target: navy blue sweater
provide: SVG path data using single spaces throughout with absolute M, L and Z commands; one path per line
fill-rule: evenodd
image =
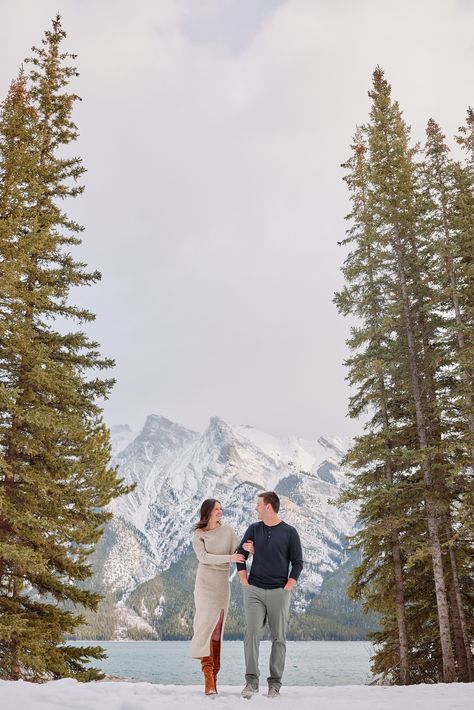
M 255 551 L 248 580 L 251 585 L 265 589 L 272 589 L 285 586 L 289 576 L 297 581 L 303 567 L 302 547 L 299 536 L 295 528 L 282 521 L 274 526 L 267 526 L 261 521 L 249 526 L 243 537 L 237 552 L 248 558 L 249 553 L 243 549 L 242 545 L 248 540 L 253 540 Z M 246 570 L 246 563 L 236 563 L 239 571 Z M 291 572 L 289 575 L 289 566 L 291 562 Z

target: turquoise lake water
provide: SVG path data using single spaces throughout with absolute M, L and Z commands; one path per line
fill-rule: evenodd
M 286 664 L 283 683 L 287 685 L 320 685 L 324 686 L 368 684 L 371 680 L 370 661 L 372 646 L 369 642 L 325 641 L 287 641 Z M 101 645 L 106 651 L 109 658 L 94 664 L 108 674 L 152 683 L 185 685 L 201 683 L 202 676 L 199 662 L 188 655 L 189 642 L 179 641 L 153 642 L 134 642 L 130 641 L 116 642 L 89 642 L 81 641 L 74 645 Z M 245 671 L 242 641 L 225 641 L 223 645 L 221 670 L 219 678 L 221 684 L 242 685 Z M 260 684 L 266 685 L 271 644 L 263 640 L 260 647 Z

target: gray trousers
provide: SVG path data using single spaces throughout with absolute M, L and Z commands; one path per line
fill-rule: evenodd
M 269 666 L 270 675 L 267 679 L 268 685 L 280 688 L 285 663 L 286 647 L 286 633 L 288 621 L 291 592 L 286 591 L 282 588 L 272 589 L 263 589 L 252 585 L 243 587 L 246 630 L 244 645 L 246 668 L 246 682 L 258 687 L 259 677 L 258 659 L 260 638 L 266 623 L 268 624 L 272 645 Z

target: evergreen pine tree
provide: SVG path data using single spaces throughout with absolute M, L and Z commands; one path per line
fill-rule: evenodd
M 351 592 L 357 597 L 371 596 L 362 578 L 369 568 L 377 567 L 377 573 L 370 576 L 372 588 L 376 579 L 388 581 L 383 598 L 390 600 L 389 609 L 395 609 L 398 633 L 398 659 L 390 665 L 392 675 L 397 667 L 401 684 L 410 683 L 409 650 L 405 612 L 403 566 L 400 542 L 400 527 L 395 510 L 399 505 L 400 491 L 397 486 L 395 464 L 392 451 L 398 436 L 389 412 L 394 391 L 392 347 L 394 324 L 384 291 L 387 255 L 368 207 L 369 189 L 365 157 L 364 129 L 359 129 L 355 135 L 352 158 L 342 166 L 350 171 L 344 178 L 350 190 L 353 210 L 348 218 L 353 222 L 345 242 L 354 245 L 343 268 L 347 286 L 335 298 L 338 309 L 345 315 L 352 314 L 358 317 L 359 323 L 348 342 L 353 354 L 346 364 L 351 368 L 349 378 L 352 385 L 359 384 L 359 391 L 351 400 L 350 411 L 352 416 L 357 416 L 363 409 L 370 408 L 372 416 L 365 428 L 369 431 L 363 436 L 358 437 L 347 459 L 352 468 L 361 471 L 353 480 L 353 485 L 342 500 L 364 500 L 359 516 L 365 525 L 357 537 L 356 545 L 364 551 L 362 563 L 355 572 L 356 584 Z M 381 616 L 382 627 L 386 622 L 386 610 L 377 605 L 376 609 Z
M 457 187 L 457 199 L 455 209 L 455 224 L 459 234 L 458 244 L 459 284 L 463 294 L 463 313 L 462 344 L 460 342 L 459 359 L 464 375 L 463 379 L 464 397 L 466 403 L 471 399 L 471 407 L 474 396 L 472 389 L 474 381 L 474 110 L 470 107 L 467 112 L 466 123 L 460 127 L 457 139 L 464 151 L 465 159 L 465 165 L 456 173 Z M 472 454 L 474 440 L 472 434 L 472 419 L 469 419 L 469 434 L 471 450 L 471 469 L 470 484 L 465 493 L 463 504 L 459 512 L 460 521 L 470 534 L 471 540 L 474 539 L 474 486 Z
M 443 327 L 437 334 L 438 341 L 442 341 L 446 352 L 443 373 L 438 374 L 438 398 L 443 422 L 441 443 L 444 449 L 445 473 L 445 488 L 449 501 L 444 522 L 448 564 L 447 580 L 459 678 L 468 681 L 474 681 L 474 671 L 465 608 L 460 579 L 469 577 L 469 563 L 465 553 L 469 543 L 461 533 L 454 533 L 457 511 L 470 484 L 469 468 L 474 463 L 474 454 L 472 434 L 474 430 L 474 412 L 473 407 L 474 381 L 466 365 L 467 333 L 473 329 L 466 326 L 466 290 L 463 283 L 463 254 L 465 247 L 462 242 L 458 216 L 462 167 L 450 158 L 449 148 L 439 126 L 430 118 L 426 131 L 427 137 L 421 174 L 421 182 L 426 197 L 424 222 L 437 256 L 430 275 L 436 287 L 435 309 L 444 315 Z
M 346 459 L 354 470 L 351 485 L 342 500 L 360 500 L 362 528 L 354 540 L 363 553 L 361 565 L 355 570 L 350 594 L 363 599 L 367 609 L 380 613 L 381 631 L 371 635 L 378 644 L 373 669 L 398 682 L 472 680 L 472 657 L 470 651 L 472 603 L 469 582 L 472 577 L 472 539 L 461 528 L 472 514 L 471 435 L 470 377 L 472 364 L 470 307 L 472 218 L 471 162 L 464 170 L 449 160 L 438 126 L 430 121 L 424 163 L 417 160 L 418 148 L 409 147 L 410 132 L 380 68 L 373 74 L 372 103 L 369 123 L 358 132 L 353 158 L 344 166 L 351 171 L 346 178 L 353 199 L 352 224 L 346 241 L 354 247 L 343 268 L 347 286 L 335 298 L 340 312 L 358 317 L 350 337 L 349 381 L 359 389 L 350 401 L 350 416 L 359 416 L 362 411 L 370 412 L 365 435 L 357 437 Z M 470 152 L 474 118 L 459 138 Z M 456 316 L 456 299 L 462 311 L 462 322 Z M 459 332 L 465 336 L 465 349 L 460 347 Z
M 112 367 L 113 361 L 100 356 L 98 345 L 77 329 L 66 333 L 54 327 L 58 318 L 73 320 L 80 324 L 94 319 L 93 314 L 69 303 L 70 287 L 92 285 L 100 278 L 99 272 L 88 272 L 84 264 L 74 260 L 69 247 L 80 243 L 80 228 L 61 208 L 64 199 L 82 193 L 79 181 L 85 171 L 79 158 L 66 156 L 66 147 L 78 137 L 71 113 L 77 96 L 66 91 L 70 79 L 77 74 L 68 54 L 59 50 L 65 35 L 57 15 L 39 48 L 33 48 L 32 70 L 27 83 L 23 74 L 14 82 L 2 107 L 0 126 L 0 309 L 1 315 L 0 360 L 0 678 L 39 680 L 71 676 L 84 681 L 102 676 L 97 670 L 84 667 L 89 658 L 102 658 L 101 648 L 66 646 L 63 637 L 84 620 L 81 615 L 64 608 L 68 604 L 96 609 L 100 597 L 82 585 L 91 572 L 87 561 L 110 515 L 104 507 L 115 497 L 127 492 L 115 469 L 109 468 L 110 450 L 108 431 L 101 418 L 100 399 L 106 397 L 114 381 L 91 374 Z
M 440 522 L 446 502 L 440 493 L 434 463 L 436 452 L 431 439 L 431 414 L 435 401 L 430 391 L 432 355 L 423 348 L 426 332 L 426 300 L 424 291 L 425 281 L 418 276 L 428 273 L 430 254 L 414 241 L 419 221 L 419 211 L 416 196 L 414 150 L 409 147 L 409 131 L 402 117 L 398 104 L 392 101 L 390 86 L 378 68 L 374 73 L 373 89 L 370 93 L 372 104 L 368 129 L 368 141 L 370 153 L 370 176 L 374 189 L 371 194 L 372 209 L 385 228 L 388 243 L 393 252 L 394 268 L 399 284 L 400 323 L 406 342 L 405 355 L 415 414 L 417 440 L 416 445 L 424 483 L 424 500 L 434 578 L 443 664 L 443 682 L 453 682 L 456 678 L 444 568 Z

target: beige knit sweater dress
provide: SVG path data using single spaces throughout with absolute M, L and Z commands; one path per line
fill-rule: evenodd
M 193 626 L 194 633 L 190 645 L 190 655 L 195 658 L 199 658 L 210 655 L 210 640 L 222 609 L 224 613 L 221 635 L 222 640 L 228 610 L 230 595 L 229 573 L 230 563 L 230 557 L 236 550 L 240 543 L 240 539 L 230 525 L 221 525 L 213 530 L 198 530 L 194 535 L 192 545 L 199 561 L 194 589 L 195 611 Z

